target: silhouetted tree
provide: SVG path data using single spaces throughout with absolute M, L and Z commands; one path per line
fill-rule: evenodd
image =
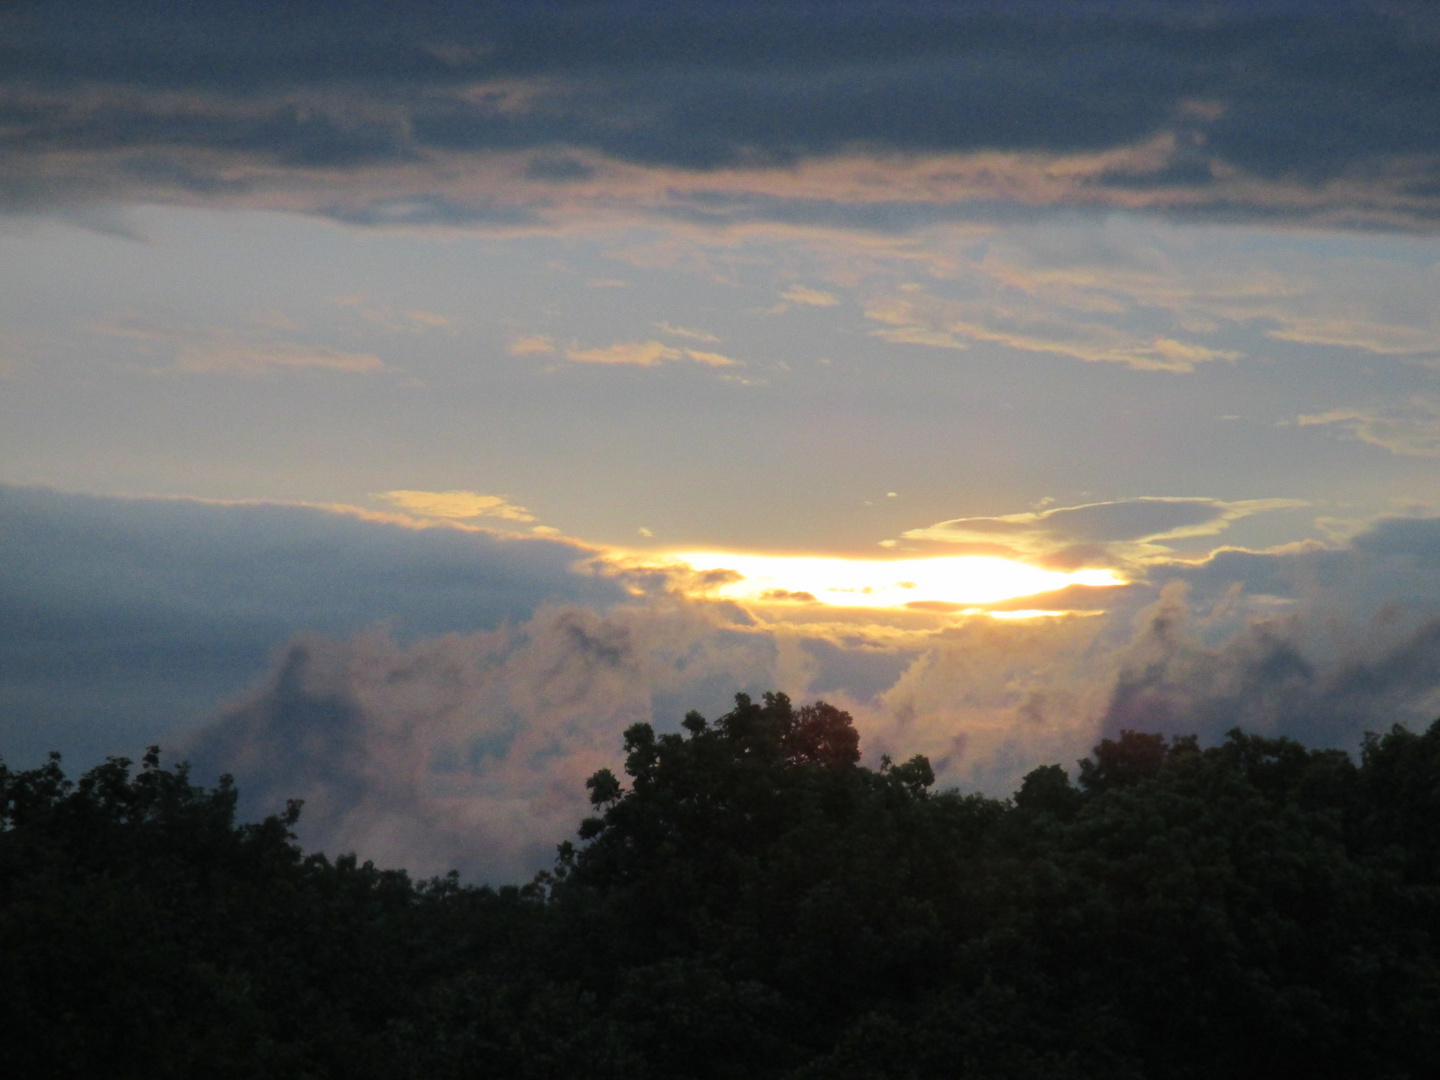
M 445 878 L 421 883 L 346 856 L 304 855 L 290 833 L 301 807 L 254 824 L 236 823 L 230 782 L 206 790 L 150 752 L 137 769 L 116 758 L 70 782 L 55 758 L 36 770 L 0 770 L 0 1047 L 7 1079 L 117 1076 L 513 1078 L 926 1080 L 932 1078 L 1428 1078 L 1440 1056 L 1440 722 L 1422 734 L 1399 728 L 1366 738 L 1358 763 L 1343 753 L 1232 731 L 1219 746 L 1128 731 L 1100 743 L 1072 780 L 1058 764 L 1033 769 L 1010 802 L 940 790 L 925 758 L 864 768 L 851 717 L 824 702 L 798 707 L 770 693 L 711 721 L 691 712 L 674 734 L 637 724 L 624 734 L 624 777 L 602 768 L 586 782 L 594 812 L 534 883 L 495 890 Z

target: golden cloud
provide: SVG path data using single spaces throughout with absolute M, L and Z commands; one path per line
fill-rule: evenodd
M 1150 497 L 1064 507 L 992 517 L 954 519 L 901 533 L 903 540 L 966 552 L 1032 560 L 1054 567 L 1103 566 L 1136 566 L 1147 562 L 1174 558 L 1174 552 L 1167 544 L 1171 541 L 1220 534 L 1234 521 L 1262 512 L 1306 507 L 1307 501 L 1291 499 L 1266 499 L 1231 501 L 1185 497 Z
M 382 493 L 377 496 L 410 512 L 429 517 L 447 519 L 469 519 L 483 516 L 524 523 L 536 521 L 535 517 L 526 508 L 511 503 L 503 496 L 488 495 L 462 490 L 435 492 L 412 490 L 396 490 Z

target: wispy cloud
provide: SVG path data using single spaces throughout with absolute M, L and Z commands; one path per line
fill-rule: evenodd
M 1334 426 L 1346 432 L 1359 441 L 1380 447 L 1399 456 L 1440 457 L 1440 400 L 1432 396 L 1416 395 L 1404 401 L 1385 407 L 1368 409 L 1342 408 L 1297 417 L 1295 423 L 1300 426 Z
M 804 306 L 825 307 L 837 306 L 840 302 L 838 298 L 831 293 L 810 288 L 800 284 L 795 284 L 781 294 L 782 299 Z
M 135 358 L 185 373 L 223 373 L 256 374 L 279 369 L 315 369 L 351 373 L 368 373 L 386 370 L 386 363 L 371 353 L 340 349 L 325 344 L 283 340 L 279 334 L 296 327 L 261 317 L 250 327 L 209 327 L 159 323 L 130 313 L 122 313 L 90 327 L 91 333 L 133 342 Z
M 719 343 L 721 339 L 715 335 L 702 331 L 672 325 L 664 321 L 655 323 L 655 327 L 667 335 L 712 344 Z
M 512 338 L 508 346 L 508 351 L 513 355 L 517 356 L 550 354 L 556 352 L 556 346 L 549 336 L 532 334 L 519 336 Z
M 470 519 L 484 516 L 524 523 L 534 522 L 537 518 L 525 508 L 512 503 L 504 496 L 489 495 L 463 490 L 438 491 L 396 490 L 382 493 L 379 497 L 409 512 L 425 516 L 446 519 Z
M 739 362 L 722 354 L 668 346 L 658 341 L 650 340 L 642 342 L 621 342 L 605 347 L 582 349 L 577 347 L 568 349 L 564 355 L 575 363 L 651 367 L 668 362 L 687 359 L 699 364 L 716 367 L 736 366 Z
M 352 310 L 368 323 L 392 334 L 421 334 L 437 330 L 454 330 L 454 320 L 438 313 L 419 308 L 398 307 L 376 301 L 363 295 L 330 297 L 330 302 L 339 307 Z
M 1164 335 L 1140 333 L 1116 321 L 1100 322 L 1093 312 L 1081 311 L 1024 294 L 964 301 L 946 300 L 916 292 L 882 297 L 867 305 L 866 316 L 884 326 L 874 336 L 897 343 L 962 349 L 978 343 L 990 343 L 1024 351 L 1057 354 L 1084 361 L 1120 363 L 1140 371 L 1190 372 L 1199 363 L 1239 359 L 1240 353 L 1212 348 Z
M 1304 500 L 1278 498 L 1227 502 L 1208 498 L 1146 497 L 990 517 L 954 519 L 901 533 L 902 540 L 959 551 L 1039 560 L 1058 567 L 1093 566 L 1137 566 L 1149 561 L 1175 557 L 1167 541 L 1216 535 L 1227 529 L 1232 522 L 1258 513 L 1306 507 Z

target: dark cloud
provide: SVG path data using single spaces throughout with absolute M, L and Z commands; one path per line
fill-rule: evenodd
M 235 183 L 242 166 L 298 171 L 414 166 L 436 155 L 533 150 L 526 172 L 540 186 L 595 178 L 589 155 L 659 169 L 701 171 L 738 166 L 767 168 L 853 153 L 877 157 L 988 152 L 1093 156 L 1146 145 L 1152 152 L 1100 162 L 1075 186 L 1040 200 L 1123 204 L 1137 193 L 1190 192 L 1170 209 L 1188 214 L 1304 216 L 1304 192 L 1343 178 L 1353 210 L 1422 226 L 1435 211 L 1440 139 L 1440 21 L 1431 5 L 1403 3 L 885 3 L 378 3 L 35 3 L 0 12 L 0 127 L 5 133 L 5 198 L 14 207 L 100 190 L 124 197 L 148 173 L 150 192 L 201 197 Z M 1225 185 L 1234 172 L 1289 188 L 1272 198 Z M 961 201 L 1010 198 L 1002 181 L 988 193 L 967 187 Z M 824 199 L 810 208 L 779 202 L 778 212 L 823 214 Z M 902 226 L 910 215 L 891 209 L 879 222 Z
M 457 227 L 493 226 L 514 227 L 537 224 L 541 219 L 532 211 L 522 207 L 502 205 L 488 199 L 464 204 L 440 196 L 406 196 L 371 201 L 355 207 L 325 207 L 318 211 L 325 216 L 350 224 L 370 226 Z
M 127 752 L 208 716 L 222 699 L 241 691 L 266 669 L 273 650 L 301 630 L 346 635 L 384 620 L 401 639 L 486 628 L 529 617 L 544 600 L 565 599 L 603 606 L 627 595 L 614 581 L 571 571 L 572 564 L 590 553 L 568 542 L 509 538 L 448 528 L 415 529 L 309 507 L 99 498 L 0 485 L 0 753 L 10 762 L 33 760 L 56 748 L 89 762 L 106 753 Z
M 1137 619 L 1135 636 L 1116 655 L 1116 673 L 1101 723 L 1107 734 L 1124 727 L 1197 734 L 1212 741 L 1233 727 L 1291 737 L 1312 744 L 1354 748 L 1364 732 L 1387 730 L 1392 724 L 1425 725 L 1440 715 L 1440 518 L 1382 518 L 1343 547 L 1305 546 L 1272 552 L 1220 551 L 1201 563 L 1157 566 L 1151 577 L 1164 589 L 1159 599 Z
M 1383 616 L 1370 628 L 1369 641 L 1354 643 L 1338 656 L 1326 656 L 1301 618 L 1258 619 L 1217 647 L 1206 647 L 1186 628 L 1191 617 L 1180 596 L 1171 592 L 1152 611 L 1117 678 L 1100 728 L 1105 735 L 1125 729 L 1199 735 L 1205 742 L 1216 742 L 1231 728 L 1297 739 L 1307 744 L 1354 749 L 1365 731 L 1385 731 L 1395 724 L 1427 726 L 1440 712 L 1440 619 L 1429 619 L 1408 633 L 1397 633 Z

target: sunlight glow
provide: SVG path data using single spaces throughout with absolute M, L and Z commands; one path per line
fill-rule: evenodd
M 964 605 L 983 604 L 1054 591 L 1071 585 L 1116 586 L 1125 582 L 1109 569 L 1091 569 L 1066 572 L 1045 569 L 1014 560 L 985 556 L 958 556 L 887 560 L 701 552 L 676 553 L 673 557 L 700 572 L 732 571 L 739 577 L 716 583 L 708 593 L 719 598 L 748 601 L 815 601 L 834 606 L 880 608 L 913 605 Z

